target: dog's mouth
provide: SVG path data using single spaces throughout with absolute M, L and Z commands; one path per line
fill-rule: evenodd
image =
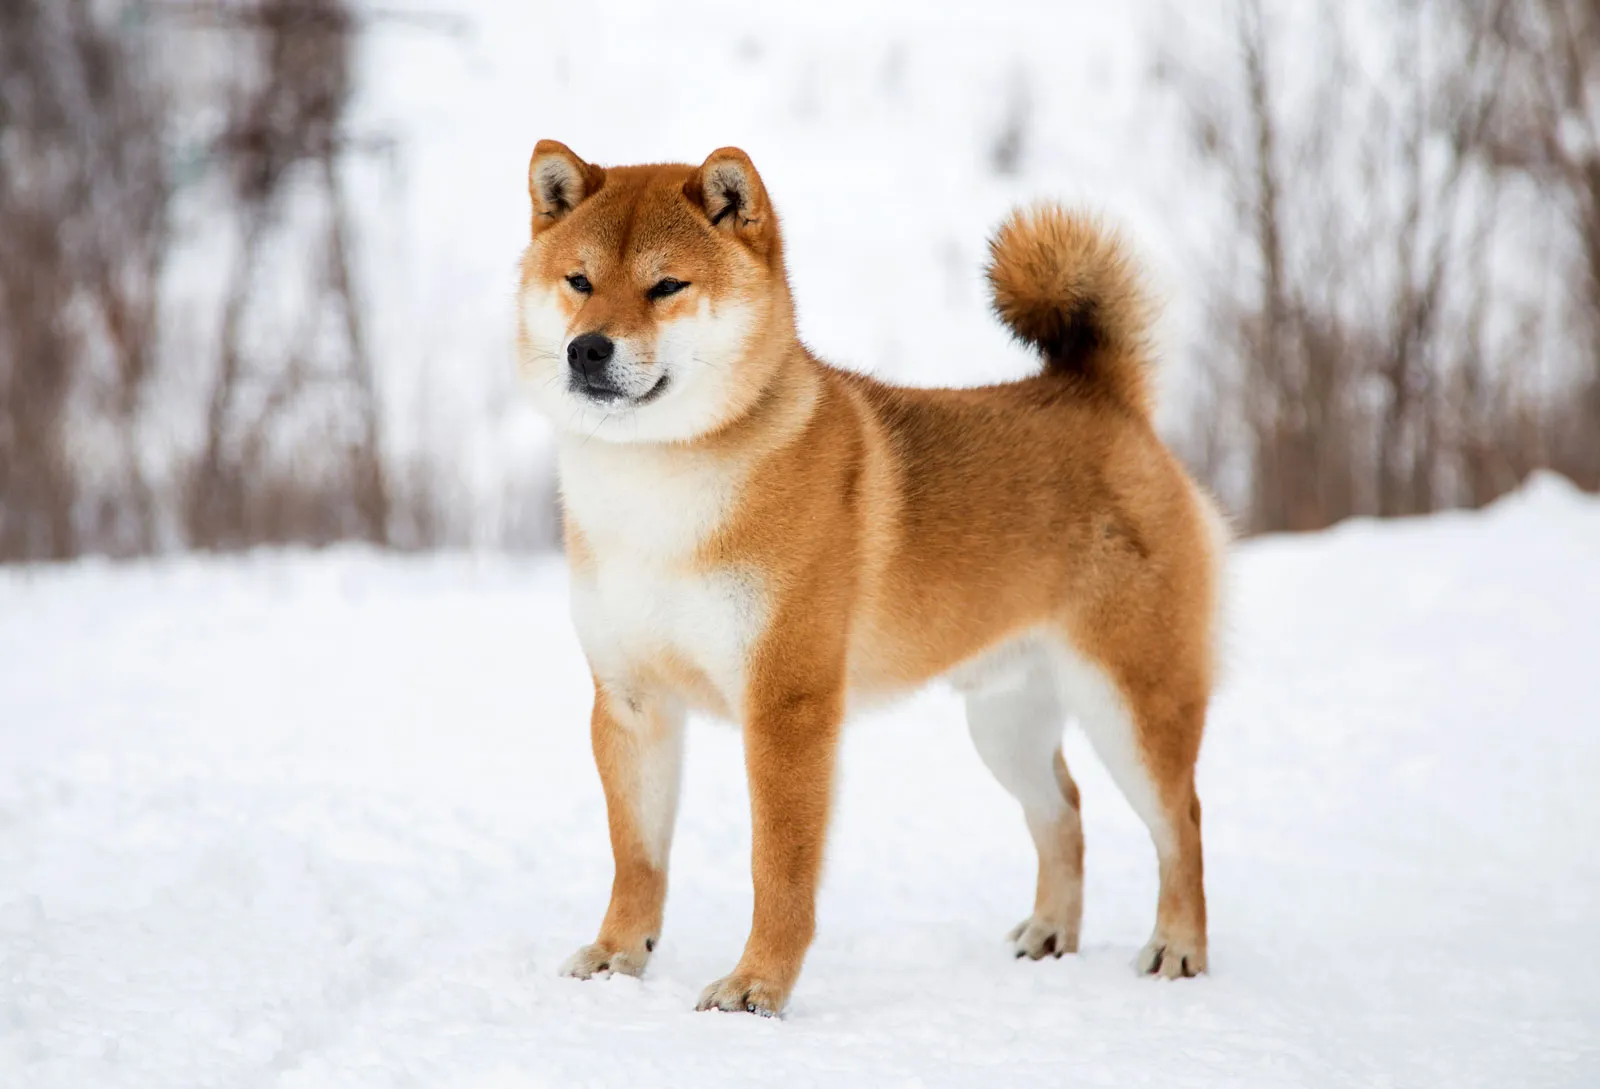
M 621 407 L 641 407 L 657 399 L 666 391 L 671 376 L 664 370 L 655 383 L 641 394 L 631 395 L 617 387 L 591 380 L 585 384 L 574 382 L 573 390 L 596 404 Z

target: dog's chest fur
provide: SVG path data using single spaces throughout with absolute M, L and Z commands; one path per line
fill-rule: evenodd
M 665 684 L 698 709 L 733 717 L 741 706 L 750 650 L 765 625 L 767 609 L 759 572 L 730 565 L 707 567 L 700 555 L 701 545 L 732 516 L 746 475 L 740 467 L 680 449 L 568 439 L 558 454 L 564 514 L 581 537 L 586 555 L 574 566 L 571 603 L 575 626 L 592 669 L 602 682 L 622 690 Z

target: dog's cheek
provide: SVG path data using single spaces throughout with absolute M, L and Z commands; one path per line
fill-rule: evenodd
M 569 317 L 556 292 L 529 285 L 522 291 L 519 308 L 519 366 L 522 376 L 531 382 L 557 385 L 551 379 L 565 366 L 563 354 Z
M 691 313 L 662 325 L 658 340 L 659 357 L 675 370 L 694 375 L 708 385 L 727 380 L 745 353 L 751 327 L 750 313 L 744 306 L 725 304 L 716 308 L 707 300 L 701 300 L 700 305 Z

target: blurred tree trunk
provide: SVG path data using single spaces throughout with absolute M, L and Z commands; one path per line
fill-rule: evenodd
M 1590 0 L 1392 0 L 1361 11 L 1393 22 L 1386 63 L 1377 63 L 1373 40 L 1355 42 L 1348 7 L 1324 0 L 1315 51 L 1305 22 L 1298 23 L 1294 68 L 1284 66 L 1280 44 L 1291 11 L 1254 0 L 1236 0 L 1232 71 L 1209 74 L 1175 65 L 1200 152 L 1217 168 L 1232 202 L 1232 235 L 1246 243 L 1242 261 L 1230 250 L 1211 279 L 1210 312 L 1217 345 L 1202 347 L 1210 407 L 1197 441 L 1207 465 L 1233 466 L 1245 526 L 1254 531 L 1314 529 L 1356 514 L 1420 514 L 1453 504 L 1488 502 L 1538 465 L 1553 465 L 1587 487 L 1600 486 L 1600 117 L 1591 98 L 1600 90 L 1600 5 Z M 1527 283 L 1581 284 L 1576 318 L 1562 316 L 1556 299 L 1510 300 L 1496 250 L 1508 237 L 1497 227 L 1509 192 L 1521 199 L 1532 184 L 1570 212 L 1571 235 L 1526 246 Z M 1549 367 L 1581 344 L 1582 369 Z M 1568 259 L 1582 263 L 1582 275 L 1559 274 Z
M 345 129 L 358 22 L 346 0 L 261 0 L 229 9 L 173 5 L 228 30 L 260 63 L 241 66 L 231 89 L 229 117 L 215 154 L 227 166 L 240 225 L 240 249 L 228 284 L 205 424 L 207 434 L 188 489 L 187 520 L 192 541 L 213 550 L 261 540 L 333 540 L 351 536 L 388 545 L 392 504 L 383 447 L 382 402 L 362 320 L 362 302 L 355 281 L 350 217 L 340 171 L 341 158 L 358 144 Z M 322 211 L 321 259 L 306 268 L 312 311 L 334 313 L 343 343 L 336 359 L 313 350 L 314 325 L 269 353 L 249 350 L 246 330 L 250 315 L 272 288 L 257 275 L 270 239 L 280 230 L 295 177 L 315 180 Z M 271 436 L 295 413 L 339 414 L 345 410 L 354 421 L 348 437 L 332 422 L 320 456 L 305 459 L 340 462 L 336 480 L 294 479 L 270 463 Z M 249 400 L 241 394 L 246 388 L 267 391 Z
M 155 515 L 138 439 L 143 394 L 153 373 L 158 338 L 157 285 L 168 247 L 167 205 L 170 189 L 162 160 L 166 105 L 153 84 L 145 38 L 116 24 L 119 10 L 81 0 L 8 0 L 0 5 L 0 264 L 0 559 L 65 558 L 79 552 L 90 520 L 82 508 L 91 501 L 103 515 L 92 531 L 107 549 L 131 553 L 153 547 Z M 68 440 L 75 409 L 79 420 L 96 420 L 115 434 L 121 462 L 92 479 Z

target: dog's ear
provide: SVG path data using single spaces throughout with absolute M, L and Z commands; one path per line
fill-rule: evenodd
M 724 147 L 713 152 L 685 183 L 684 193 L 688 200 L 704 213 L 713 227 L 728 232 L 765 257 L 768 253 L 775 230 L 775 222 L 765 188 L 752 162 L 742 150 L 734 147 Z
M 541 140 L 536 145 L 529 164 L 529 187 L 533 210 L 532 233 L 536 236 L 543 230 L 557 223 L 604 184 L 605 173 L 603 169 L 584 162 L 565 145 L 555 140 Z

